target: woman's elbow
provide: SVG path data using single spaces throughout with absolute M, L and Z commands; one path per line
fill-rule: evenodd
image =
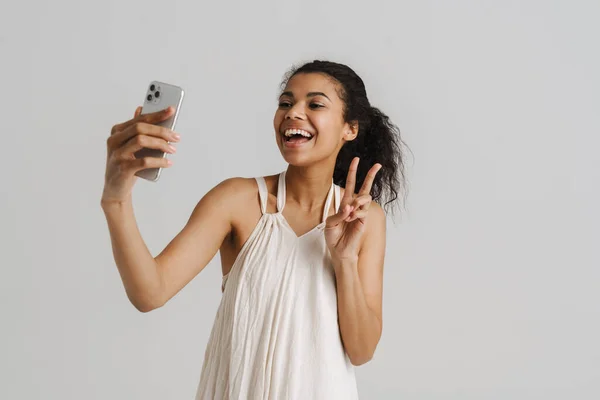
M 165 302 L 157 298 L 133 298 L 132 296 L 128 296 L 131 303 L 139 312 L 143 313 L 147 313 L 163 306 Z
M 360 366 L 365 364 L 372 360 L 374 353 L 374 351 L 369 351 L 371 350 L 366 351 L 365 350 L 361 351 L 355 351 L 347 352 L 348 357 L 353 366 Z
M 142 313 L 147 313 L 154 310 L 158 308 L 160 308 L 160 306 L 156 306 L 151 304 L 141 303 L 132 303 L 136 310 Z

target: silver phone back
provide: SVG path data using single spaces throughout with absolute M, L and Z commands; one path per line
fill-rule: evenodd
M 141 114 L 146 114 L 164 110 L 171 105 L 175 110 L 174 114 L 169 118 L 156 124 L 174 131 L 177 120 L 184 95 L 183 89 L 177 86 L 157 81 L 153 81 L 148 85 L 144 101 Z M 159 179 L 162 168 L 151 168 L 138 171 L 136 175 L 149 181 L 155 182 Z M 160 150 L 144 148 L 135 153 L 136 158 L 149 157 L 155 157 L 166 158 L 168 154 Z

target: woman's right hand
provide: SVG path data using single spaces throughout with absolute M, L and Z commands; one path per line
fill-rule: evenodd
M 136 172 L 148 168 L 168 168 L 172 163 L 165 158 L 153 157 L 136 158 L 135 153 L 143 148 L 157 149 L 172 154 L 176 149 L 167 142 L 179 142 L 179 135 L 167 128 L 161 127 L 156 124 L 169 118 L 174 111 L 172 107 L 158 112 L 141 115 L 141 107 L 137 107 L 133 119 L 112 127 L 111 134 L 107 141 L 107 159 L 104 190 L 102 196 L 102 203 L 115 202 L 122 202 L 130 199 L 133 186 L 137 179 Z

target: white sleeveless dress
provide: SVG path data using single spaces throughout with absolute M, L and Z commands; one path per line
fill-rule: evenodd
M 339 330 L 335 276 L 323 232 L 325 221 L 333 199 L 336 213 L 340 204 L 340 187 L 332 183 L 323 212 L 322 222 L 310 231 L 298 237 L 282 215 L 286 200 L 285 171 L 278 176 L 277 213 L 266 213 L 268 191 L 264 178 L 256 178 L 259 190 L 262 216 L 242 248 L 229 273 L 223 277 L 223 295 L 206 349 L 196 400 L 263 400 L 349 400 L 358 399 L 354 368 L 344 350 Z

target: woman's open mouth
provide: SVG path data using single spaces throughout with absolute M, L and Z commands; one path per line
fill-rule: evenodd
M 283 142 L 286 147 L 296 147 L 308 142 L 313 139 L 313 135 L 306 131 L 299 129 L 287 129 L 283 135 Z

